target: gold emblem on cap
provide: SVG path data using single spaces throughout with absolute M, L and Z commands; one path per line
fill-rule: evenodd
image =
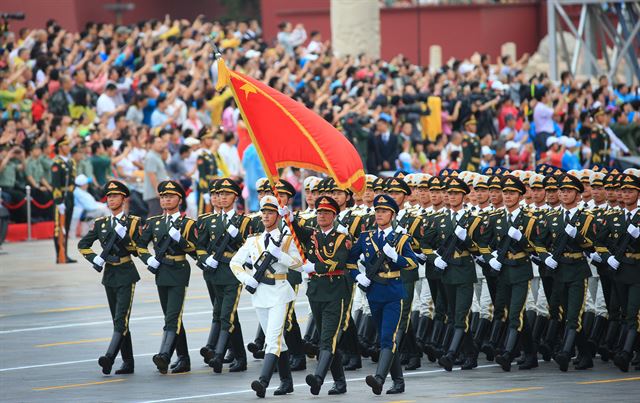
M 108 188 L 110 189 L 114 189 L 118 187 L 117 186 L 114 182 L 111 182 Z
M 166 186 L 167 189 L 175 189 L 175 184 L 174 186 L 172 182 L 168 182 Z

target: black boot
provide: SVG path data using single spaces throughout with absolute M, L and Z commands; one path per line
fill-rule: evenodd
M 302 339 L 299 327 L 297 321 L 293 321 L 292 327 L 290 331 L 285 331 L 285 341 L 289 349 L 287 355 L 291 357 L 289 363 L 291 371 L 301 371 L 306 370 L 306 356 L 304 352 L 304 347 L 302 344 Z
M 168 369 L 175 344 L 176 340 L 176 335 L 175 331 L 164 331 L 160 349 L 159 353 L 153 356 L 153 361 L 157 368 L 161 374 L 166 374 Z
M 220 331 L 213 358 L 209 361 L 209 365 L 213 370 L 214 373 L 221 373 L 225 354 L 226 350 L 230 337 L 230 332 L 222 330 Z
M 102 369 L 103 374 L 110 374 L 111 372 L 114 361 L 117 356 L 120 349 L 120 346 L 123 340 L 123 335 L 119 332 L 113 332 L 111 341 L 105 354 L 99 358 L 98 362 Z
M 485 354 L 488 361 L 493 361 L 495 356 L 496 351 L 495 351 L 501 335 L 504 323 L 504 322 L 499 319 L 494 318 L 491 325 L 491 329 L 489 338 L 486 342 L 481 345 L 481 351 Z
M 600 343 L 602 336 L 608 322 L 606 317 L 601 316 L 596 316 L 594 320 L 593 326 L 590 333 L 585 333 L 585 335 L 588 335 L 587 343 L 589 344 L 589 347 L 592 352 L 596 352 Z
M 539 345 L 539 351 L 542 355 L 544 361 L 550 361 L 553 354 L 553 348 L 556 342 L 559 326 L 560 328 L 560 322 L 556 320 L 550 320 L 548 324 L 546 334 L 543 340 Z
M 439 365 L 443 367 L 446 371 L 450 372 L 451 371 L 463 340 L 465 333 L 464 329 L 456 328 L 453 334 L 449 348 L 448 352 L 444 355 L 438 359 Z
M 536 363 L 537 361 L 537 352 L 540 345 L 542 341 L 542 335 L 546 333 L 547 326 L 549 322 L 547 317 L 542 316 L 537 316 L 534 324 L 533 325 L 533 329 L 531 335 L 533 346 L 534 353 L 536 356 Z
M 330 367 L 333 358 L 333 354 L 328 350 L 320 350 L 318 357 L 318 363 L 316 369 L 315 374 L 308 374 L 305 379 L 307 384 L 310 386 L 310 393 L 313 395 L 318 395 L 327 373 Z
M 464 355 L 464 359 L 461 366 L 461 370 L 472 370 L 478 366 L 477 359 L 479 354 L 479 350 L 470 333 L 466 333 L 463 341 L 465 354 Z M 480 327 L 480 321 L 477 326 Z
M 469 333 L 474 335 L 479 324 L 480 319 L 480 315 L 479 312 L 471 312 L 471 318 L 469 328 Z
M 247 370 L 247 357 L 246 352 L 244 346 L 243 335 L 240 327 L 236 326 L 233 332 L 230 337 L 232 347 L 234 351 L 235 360 L 231 364 L 229 368 L 229 372 L 242 372 Z
M 247 346 L 247 350 L 253 354 L 257 351 L 262 350 L 262 349 L 264 345 L 264 340 L 265 336 L 262 328 L 259 323 L 258 326 L 255 337 L 253 342 L 250 342 Z
M 371 387 L 373 393 L 377 395 L 381 394 L 384 383 L 389 372 L 394 358 L 394 352 L 389 348 L 385 348 L 380 351 L 379 358 L 375 375 L 368 375 L 366 378 L 366 382 L 369 387 Z
M 591 346 L 587 343 L 586 334 L 582 331 L 576 335 L 576 343 L 578 346 L 579 355 L 580 359 L 575 365 L 575 370 L 584 370 L 588 369 L 593 368 L 592 350 L 591 352 L 590 347 Z
M 121 367 L 117 370 L 115 372 L 116 375 L 125 374 L 134 374 L 134 359 L 132 347 L 131 333 L 129 331 L 122 341 L 121 346 L 121 356 L 123 361 Z
M 608 362 L 611 356 L 611 352 L 616 341 L 618 336 L 618 332 L 620 328 L 620 322 L 616 320 L 610 320 L 607 329 L 604 341 L 598 348 L 598 352 L 601 357 L 601 361 Z
M 200 355 L 203 357 L 205 364 L 208 364 L 211 359 L 213 358 L 214 352 L 217 342 L 220 330 L 220 322 L 212 321 L 211 327 L 207 341 L 206 345 L 200 349 Z
M 328 395 L 335 395 L 344 394 L 347 392 L 347 388 L 346 379 L 343 366 L 341 364 L 341 353 L 337 350 L 331 363 L 331 367 L 330 368 L 332 376 L 334 382 L 332 388 L 328 391 Z
M 574 346 L 577 333 L 575 329 L 566 329 L 565 336 L 562 349 L 555 355 L 554 360 L 559 365 L 561 372 L 567 372 L 572 353 Z
M 171 373 L 183 373 L 191 371 L 190 362 L 190 357 L 188 351 L 187 339 L 186 335 L 186 331 L 183 327 L 179 333 L 176 338 L 176 348 L 177 360 L 176 365 L 172 367 Z
M 280 379 L 280 384 L 278 388 L 274 391 L 274 396 L 285 395 L 294 391 L 290 364 L 289 359 L 289 351 L 283 351 L 279 356 L 277 365 L 278 367 L 278 372 Z
M 314 316 L 310 312 L 308 322 L 304 337 L 303 338 L 303 342 L 305 354 L 310 358 L 313 358 L 319 354 L 316 347 L 313 342 L 313 337 L 316 330 L 316 321 Z
M 273 354 L 269 353 L 265 355 L 261 372 L 259 379 L 252 382 L 251 387 L 256 393 L 257 397 L 264 398 L 266 393 L 266 390 L 269 384 L 274 371 L 276 366 L 276 362 L 278 361 L 278 357 Z
M 440 320 L 434 320 L 432 328 L 430 338 L 425 342 L 424 351 L 427 357 L 430 362 L 435 362 L 437 358 L 435 352 L 436 354 L 436 347 L 437 345 L 444 327 L 444 323 Z
M 491 321 L 485 318 L 480 318 L 478 325 L 474 334 L 473 335 L 473 339 L 475 346 L 479 351 L 482 346 L 482 344 L 487 334 L 491 328 Z
M 402 371 L 402 367 L 399 361 L 396 356 L 394 359 L 390 368 L 390 374 L 393 382 L 393 386 L 388 390 L 387 390 L 386 394 L 397 394 L 404 393 L 405 389 L 405 385 Z
M 435 357 L 438 359 L 442 357 L 446 353 L 449 346 L 455 330 L 453 324 L 447 324 L 440 344 L 436 346 L 435 351 Z
M 427 340 L 427 336 L 431 328 L 433 322 L 431 318 L 427 316 L 422 316 L 419 320 L 418 327 L 416 333 L 416 343 L 419 351 L 423 353 Z
M 521 339 L 522 348 L 524 353 L 524 359 L 518 363 L 518 368 L 521 370 L 526 370 L 538 367 L 537 350 L 536 351 L 537 346 L 534 342 L 533 335 L 533 329 L 538 321 L 539 317 L 537 315 L 533 322 L 526 320 L 522 331 L 520 335 Z
M 632 358 L 633 350 L 638 333 L 635 328 L 632 328 L 627 330 L 627 331 L 622 350 L 615 355 L 613 359 L 614 364 L 623 372 L 628 372 L 629 366 Z
M 495 357 L 495 361 L 500 365 L 504 372 L 509 372 L 511 369 L 511 365 L 515 351 L 519 334 L 517 330 L 513 328 L 509 328 L 505 345 L 505 348 L 503 353 Z

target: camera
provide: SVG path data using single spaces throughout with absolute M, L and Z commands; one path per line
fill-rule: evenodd
M 24 20 L 25 18 L 25 14 L 23 13 L 0 13 L 0 18 L 6 20 L 12 19 L 13 20 Z

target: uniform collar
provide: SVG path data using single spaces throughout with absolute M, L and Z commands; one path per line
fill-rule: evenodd
M 382 231 L 384 235 L 385 239 L 386 239 L 393 230 L 392 226 L 389 226 L 389 227 Z M 378 227 L 378 230 L 376 232 L 377 235 L 379 235 L 381 231 Z
M 221 214 L 225 214 L 227 217 L 227 221 L 229 221 L 233 218 L 235 214 L 235 211 L 236 210 L 232 209 L 231 210 L 227 212 L 221 211 Z
M 174 222 L 179 218 L 181 214 L 180 213 L 178 210 L 177 212 L 172 214 L 169 216 L 171 221 Z M 167 218 L 167 215 L 165 215 L 165 222 Z
M 629 214 L 627 213 L 631 213 L 631 215 L 632 219 L 636 214 L 639 208 L 637 206 L 635 209 L 631 210 L 631 211 L 626 208 L 624 209 L 625 215 L 625 216 Z
M 505 209 L 506 213 L 510 215 L 511 217 L 511 222 L 514 223 L 521 211 L 521 209 L 519 206 L 517 209 L 512 212 L 507 212 L 509 211 Z
M 122 219 L 125 215 L 125 213 L 123 209 L 120 213 L 115 216 L 116 219 L 121 220 L 122 220 Z M 113 214 L 112 217 L 114 217 Z
M 577 206 L 573 208 L 569 210 L 568 210 L 563 207 L 562 210 L 563 214 L 566 214 L 567 211 L 569 211 L 569 218 L 571 219 L 579 209 L 579 207 Z

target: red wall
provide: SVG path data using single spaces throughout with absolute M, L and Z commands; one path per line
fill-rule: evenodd
M 104 5 L 116 3 L 116 0 L 0 0 L 0 12 L 23 12 L 27 15 L 25 21 L 10 21 L 11 30 L 15 30 L 23 27 L 42 28 L 47 20 L 53 18 L 65 29 L 72 31 L 81 30 L 87 21 L 115 23 L 115 14 L 104 9 Z M 210 18 L 223 15 L 224 10 L 218 0 L 123 0 L 122 3 L 135 3 L 135 10 L 123 13 L 123 23 L 128 24 L 151 18 L 163 18 L 167 13 L 174 17 L 193 19 L 201 13 Z
M 428 64 L 428 56 L 429 46 L 436 44 L 442 47 L 444 63 L 451 57 L 462 58 L 469 57 L 476 51 L 487 53 L 495 57 L 500 55 L 501 45 L 508 41 L 516 42 L 518 54 L 535 51 L 539 42 L 546 33 L 545 4 L 535 0 L 515 4 L 440 6 L 432 6 L 405 8 L 385 8 L 381 10 L 382 57 L 388 59 L 400 53 L 421 64 Z M 261 7 L 263 27 L 267 39 L 274 39 L 278 31 L 277 26 L 281 21 L 290 21 L 294 23 L 304 23 L 308 31 L 319 30 L 325 38 L 331 38 L 329 0 L 261 0 Z

